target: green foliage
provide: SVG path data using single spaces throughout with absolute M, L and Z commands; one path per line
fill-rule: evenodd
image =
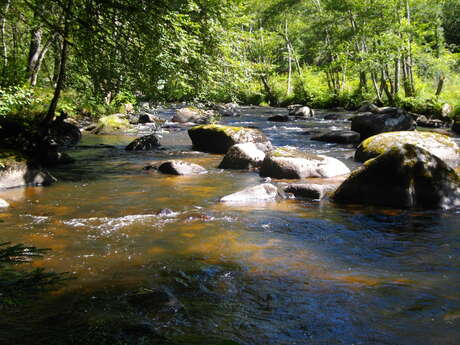
M 12 113 L 18 113 L 24 110 L 24 109 L 28 109 L 33 105 L 35 100 L 33 94 L 33 90 L 29 88 L 24 88 L 13 86 L 4 89 L 0 88 L 0 116 L 5 116 Z

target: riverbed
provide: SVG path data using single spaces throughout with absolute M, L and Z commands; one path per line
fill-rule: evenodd
M 157 337 L 178 344 L 244 344 L 250 345 L 339 344 L 456 345 L 460 343 L 460 211 L 414 211 L 355 206 L 337 206 L 328 201 L 292 200 L 241 206 L 220 205 L 218 201 L 220 197 L 263 182 L 256 172 L 217 170 L 223 156 L 194 152 L 184 129 L 176 128 L 162 134 L 163 148 L 149 152 L 126 152 L 124 148 L 133 138 L 129 136 L 84 136 L 80 146 L 68 152 L 77 162 L 51 171 L 60 181 L 51 187 L 16 189 L 0 192 L 0 196 L 13 206 L 0 212 L 1 240 L 53 249 L 44 259 L 35 262 L 33 266 L 72 273 L 77 277 L 55 293 L 40 310 L 41 323 L 47 317 L 62 315 L 64 307 L 75 308 L 75 295 L 82 299 L 87 312 L 76 311 L 78 317 L 93 321 L 108 320 L 101 328 L 133 321 L 138 326 L 138 332 L 119 333 L 134 344 L 151 344 L 146 339 Z M 311 141 L 311 133 L 324 128 L 348 128 L 348 122 L 339 120 L 322 120 L 327 111 L 318 111 L 318 118 L 281 123 L 267 122 L 269 116 L 286 113 L 285 109 L 244 107 L 242 117 L 224 118 L 223 123 L 260 128 L 276 146 L 289 146 L 338 158 L 354 169 L 359 165 L 353 161 L 354 147 Z M 150 163 L 173 157 L 200 164 L 209 170 L 209 174 L 189 177 L 167 176 L 142 168 Z M 169 299 L 159 307 L 157 302 L 128 303 L 130 295 L 160 290 Z M 37 336 L 48 340 L 46 330 L 28 329 L 27 339 Z M 72 328 L 72 321 L 57 319 L 53 323 Z M 165 111 L 159 114 L 167 120 L 172 113 Z M 22 339 L 19 334 L 9 334 L 10 339 Z M 97 344 L 95 336 L 85 343 Z

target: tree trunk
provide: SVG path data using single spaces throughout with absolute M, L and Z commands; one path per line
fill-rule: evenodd
M 277 103 L 272 90 L 267 80 L 265 75 L 261 75 L 260 77 L 262 82 L 264 86 L 265 91 L 266 91 L 269 103 L 269 105 L 273 106 L 274 105 Z
M 439 97 L 441 94 L 443 90 L 445 80 L 445 76 L 443 75 L 441 75 L 438 81 L 438 84 L 436 93 L 436 97 Z
M 2 11 L 2 16 L 0 19 L 0 27 L 1 33 L 0 31 L 1 38 L 0 36 L 1 42 L 1 54 L 3 65 L 5 69 L 8 63 L 8 53 L 6 39 L 6 15 L 9 9 L 10 4 L 11 0 L 6 0 L 6 1 L 3 6 Z

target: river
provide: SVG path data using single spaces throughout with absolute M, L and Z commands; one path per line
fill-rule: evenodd
M 111 335 L 132 344 L 151 344 L 145 340 L 152 335 L 180 344 L 212 345 L 225 344 L 260 345 L 329 344 L 460 345 L 460 211 L 414 211 L 355 206 L 343 207 L 324 201 L 286 200 L 272 203 L 237 206 L 219 205 L 218 198 L 264 181 L 255 172 L 225 171 L 216 168 L 223 156 L 193 152 L 184 131 L 171 134 L 164 133 L 165 148 L 156 151 L 136 153 L 125 152 L 123 147 L 133 139 L 128 136 L 84 136 L 80 146 L 69 152 L 77 161 L 73 164 L 52 171 L 60 182 L 46 188 L 14 189 L 0 192 L 0 197 L 8 200 L 13 206 L 0 212 L 1 240 L 53 249 L 44 259 L 34 262 L 34 266 L 73 273 L 78 277 L 56 292 L 36 311 L 39 322 L 76 329 L 90 325 L 93 333 L 87 331 L 87 344 L 102 344 L 95 330 L 130 323 L 138 326 L 123 332 L 113 331 Z M 311 141 L 305 132 L 320 128 L 347 127 L 347 122 L 314 119 L 284 123 L 267 122 L 267 117 L 287 110 L 246 107 L 242 117 L 224 119 L 225 123 L 241 126 L 254 126 L 262 129 L 276 146 L 290 146 L 339 158 L 352 168 L 358 166 L 352 159 L 353 147 Z M 190 177 L 173 177 L 142 169 L 148 163 L 172 157 L 200 164 L 209 169 L 209 174 Z M 168 296 L 167 304 L 147 300 L 153 290 Z M 48 339 L 47 330 L 31 329 L 27 338 Z M 146 301 L 133 302 L 133 293 L 137 296 L 146 293 Z M 61 344 L 81 342 L 70 342 L 70 330 Z M 8 339 L 22 339 L 18 332 Z M 161 115 L 167 119 L 170 113 L 165 110 Z

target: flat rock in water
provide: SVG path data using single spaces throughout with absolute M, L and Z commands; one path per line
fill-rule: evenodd
M 6 201 L 2 199 L 0 199 L 0 209 L 2 208 L 6 208 L 10 206 L 10 204 Z
M 306 198 L 311 199 L 322 199 L 333 192 L 338 188 L 339 184 L 322 184 L 300 183 L 295 184 L 289 184 L 282 189 L 286 193 L 292 194 L 296 197 Z
M 176 160 L 168 161 L 161 164 L 158 169 L 161 173 L 173 175 L 189 176 L 194 175 L 198 175 L 207 173 L 207 170 L 199 165 L 182 161 Z
M 354 172 L 343 183 L 332 196 L 333 200 L 339 203 L 350 204 L 358 204 L 404 208 L 447 209 L 460 207 L 460 179 L 456 172 L 443 161 L 422 148 L 409 144 L 395 147 L 374 159 L 366 162 L 364 166 Z
M 172 119 L 172 122 L 183 123 L 200 123 L 202 124 L 209 123 L 211 118 L 214 114 L 213 111 L 207 111 L 200 109 L 191 107 L 187 107 L 176 110 L 176 112 Z
M 243 190 L 233 194 L 224 197 L 220 199 L 220 202 L 225 203 L 231 203 L 240 204 L 257 202 L 261 202 L 274 201 L 278 199 L 280 195 L 278 189 L 275 185 L 269 183 L 265 183 L 257 186 L 247 188 Z
M 384 133 L 368 138 L 359 145 L 355 154 L 355 161 L 364 162 L 372 158 L 374 158 L 396 146 L 400 146 L 406 144 L 411 144 L 424 149 L 445 162 L 452 167 L 458 166 L 460 162 L 460 150 L 457 144 L 449 137 L 438 133 L 428 132 L 418 132 L 420 131 L 408 132 L 403 131 L 399 132 Z
M 311 177 L 326 178 L 344 175 L 350 173 L 349 169 L 344 163 L 337 159 L 330 157 L 305 153 L 296 150 L 279 148 L 267 154 L 263 162 L 260 173 L 261 176 L 282 179 L 299 179 Z
M 159 137 L 153 134 L 151 135 L 150 135 L 135 139 L 135 140 L 128 145 L 125 149 L 128 151 L 146 151 L 154 149 L 159 147 L 160 146 L 160 142 Z
M 237 144 L 231 147 L 226 154 L 223 159 L 219 166 L 220 169 L 248 169 L 260 167 L 265 157 L 265 153 L 258 148 L 256 144 L 252 143 L 247 143 L 243 144 Z
M 344 130 L 338 131 L 333 131 L 315 136 L 312 137 L 311 140 L 326 142 L 330 143 L 351 144 L 360 142 L 360 134 L 356 132 L 352 131 Z
M 259 149 L 265 152 L 270 150 L 273 147 L 267 137 L 260 130 L 252 128 L 236 127 L 220 125 L 203 125 L 199 126 L 195 126 L 187 131 L 193 143 L 193 147 L 197 150 L 207 152 L 225 154 L 233 145 L 247 143 L 253 143 L 257 145 Z

